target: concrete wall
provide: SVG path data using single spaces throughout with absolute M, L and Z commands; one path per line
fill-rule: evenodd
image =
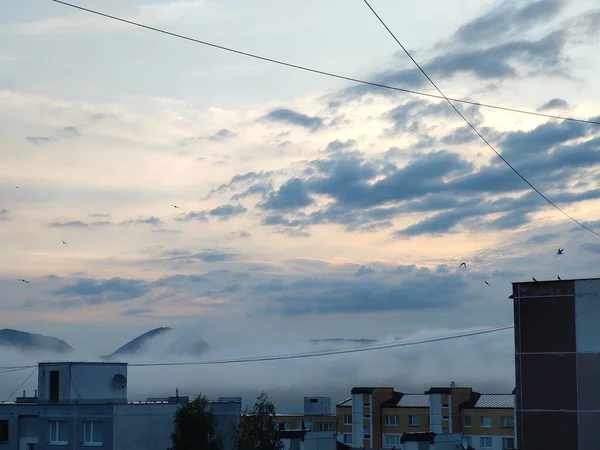
M 217 430 L 223 437 L 223 444 L 224 450 L 232 450 L 234 447 L 234 432 L 240 421 L 242 410 L 242 405 L 241 401 L 232 402 L 225 401 L 223 402 L 211 402 L 211 409 L 217 420 Z
M 175 412 L 180 405 L 174 404 L 127 404 L 127 405 L 114 405 L 114 439 L 115 445 L 114 450 L 165 450 L 171 446 L 170 436 L 173 431 L 173 424 Z
M 303 450 L 336 450 L 337 441 L 336 440 L 336 435 L 335 431 L 326 431 L 322 432 L 307 432 L 304 439 L 303 446 Z
M 78 402 L 86 403 L 95 402 L 101 403 L 112 402 L 127 402 L 127 387 L 120 389 L 115 389 L 112 384 L 112 379 L 117 373 L 127 378 L 127 364 L 100 363 L 96 364 L 64 363 L 65 364 L 40 364 L 38 372 L 38 397 L 40 403 L 48 403 L 50 394 L 50 371 L 59 371 L 59 403 Z

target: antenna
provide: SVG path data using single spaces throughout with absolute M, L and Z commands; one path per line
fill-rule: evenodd
M 127 383 L 127 379 L 124 375 L 120 374 L 116 374 L 112 379 L 112 386 L 116 389 L 123 389 L 126 387 Z

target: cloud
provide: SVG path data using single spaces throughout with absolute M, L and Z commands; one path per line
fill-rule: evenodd
M 550 241 L 555 240 L 560 236 L 560 233 L 546 233 L 542 234 L 536 234 L 530 237 L 525 243 L 526 244 L 534 244 L 532 245 L 546 243 Z
M 314 132 L 324 127 L 324 118 L 317 116 L 309 116 L 305 114 L 297 112 L 291 109 L 283 108 L 273 110 L 261 117 L 261 120 L 285 123 L 302 127 Z
M 119 225 L 123 226 L 134 225 L 146 225 L 144 224 L 155 226 L 164 225 L 164 222 L 158 218 L 154 216 L 150 216 L 152 217 L 133 219 L 121 222 Z
M 228 129 L 223 128 L 216 132 L 212 134 L 208 135 L 187 137 L 182 139 L 178 141 L 178 145 L 183 146 L 192 146 L 202 142 L 202 141 L 221 142 L 236 137 L 238 134 Z
M 372 268 L 368 266 L 364 266 L 363 264 L 357 271 L 354 276 L 358 278 L 359 277 L 370 275 L 376 273 L 376 271 Z
M 207 199 L 214 195 L 219 194 L 223 192 L 234 190 L 240 186 L 247 186 L 258 180 L 267 179 L 273 175 L 273 171 L 263 171 L 257 172 L 253 171 L 242 174 L 239 174 L 232 177 L 228 183 L 224 183 L 220 185 L 216 188 L 211 190 L 207 195 Z
M 228 205 L 222 205 L 209 210 L 194 211 L 175 218 L 175 220 L 180 222 L 199 221 L 204 222 L 208 221 L 211 216 L 221 221 L 225 221 L 237 216 L 244 214 L 248 210 L 244 206 L 227 204 Z
M 56 142 L 56 138 L 52 137 L 51 137 L 29 136 L 25 138 L 27 139 L 26 140 L 34 144 L 39 145 L 49 144 L 55 142 Z
M 559 98 L 553 98 L 545 103 L 536 110 L 541 111 L 543 111 L 561 109 L 568 109 L 569 105 L 567 101 L 563 99 Z
M 584 243 L 580 245 L 580 248 L 590 253 L 596 254 L 600 254 L 600 244 L 591 242 L 587 242 L 589 243 Z
M 247 212 L 247 208 L 241 205 L 233 205 L 229 204 L 227 205 L 223 205 L 210 210 L 208 214 L 213 217 L 217 217 L 220 220 L 227 220 L 235 216 L 241 215 Z
M 9 211 L 6 209 L 1 209 L 0 212 L 0 221 L 6 221 L 10 219 L 8 219 L 8 215 Z
M 111 214 L 107 213 L 91 213 L 87 216 L 94 218 L 110 218 L 111 216 Z
M 87 304 L 94 304 L 112 302 L 119 302 L 132 300 L 143 296 L 149 292 L 151 288 L 148 284 L 141 280 L 127 279 L 116 277 L 114 278 L 98 280 L 89 278 L 83 278 L 77 279 L 53 291 L 52 294 L 69 299 L 78 299 Z
M 461 26 L 454 34 L 454 38 L 465 44 L 488 42 L 493 42 L 502 37 L 510 36 L 521 30 L 530 28 L 538 23 L 543 23 L 556 16 L 562 9 L 565 3 L 563 0 L 542 0 L 522 2 L 518 3 L 513 0 L 505 0 L 485 14 Z
M 112 223 L 108 221 L 104 221 L 86 222 L 78 220 L 73 220 L 60 222 L 55 220 L 56 221 L 51 222 L 48 226 L 55 228 L 81 228 L 96 227 L 100 227 L 110 225 L 112 225 Z
M 265 201 L 259 204 L 260 207 L 267 210 L 294 210 L 311 205 L 314 201 L 309 195 L 303 181 L 298 178 L 293 178 L 284 183 L 276 192 L 272 192 Z
M 81 136 L 79 132 L 76 128 L 72 126 L 68 126 L 59 131 L 58 134 L 62 137 L 67 139 L 71 139 L 78 138 Z
M 120 315 L 125 316 L 137 316 L 149 314 L 153 312 L 154 310 L 150 308 L 133 308 L 135 309 L 131 309 L 121 312 Z
M 188 250 L 170 250 L 162 254 L 164 260 L 176 262 L 191 263 L 199 261 L 206 263 L 215 263 L 220 262 L 233 261 L 239 258 L 237 254 L 227 252 L 215 249 L 208 249 L 200 252 L 192 252 Z

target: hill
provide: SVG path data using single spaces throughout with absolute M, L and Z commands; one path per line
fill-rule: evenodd
M 59 353 L 66 353 L 74 351 L 72 347 L 64 341 L 54 337 L 37 334 L 11 329 L 2 329 L 0 332 L 0 346 L 26 352 L 34 352 L 39 351 Z

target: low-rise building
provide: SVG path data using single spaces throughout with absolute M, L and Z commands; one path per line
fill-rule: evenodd
M 101 447 L 108 450 L 165 450 L 171 446 L 174 416 L 178 408 L 189 401 L 188 397 L 177 396 L 130 403 L 127 399 L 127 363 L 52 362 L 38 364 L 38 388 L 33 398 L 24 395 L 13 402 L 0 404 L 0 447 L 4 450 L 40 450 L 60 448 L 67 450 L 82 450 L 91 447 Z M 224 434 L 225 450 L 233 449 L 231 434 L 232 427 L 238 423 L 241 415 L 241 398 L 224 398 L 211 403 L 211 407 L 219 423 L 219 430 Z
M 350 397 L 337 405 L 337 440 L 353 448 L 380 450 L 385 449 L 420 450 L 455 450 L 469 444 L 474 450 L 514 450 L 514 394 L 480 394 L 467 387 L 453 387 L 432 388 L 423 393 L 400 393 L 389 387 L 359 387 L 352 389 Z
M 334 432 L 336 429 L 336 414 L 331 411 L 331 397 L 304 397 L 304 410 L 302 414 L 276 414 L 274 420 L 279 431 L 295 431 L 302 430 L 312 432 Z

